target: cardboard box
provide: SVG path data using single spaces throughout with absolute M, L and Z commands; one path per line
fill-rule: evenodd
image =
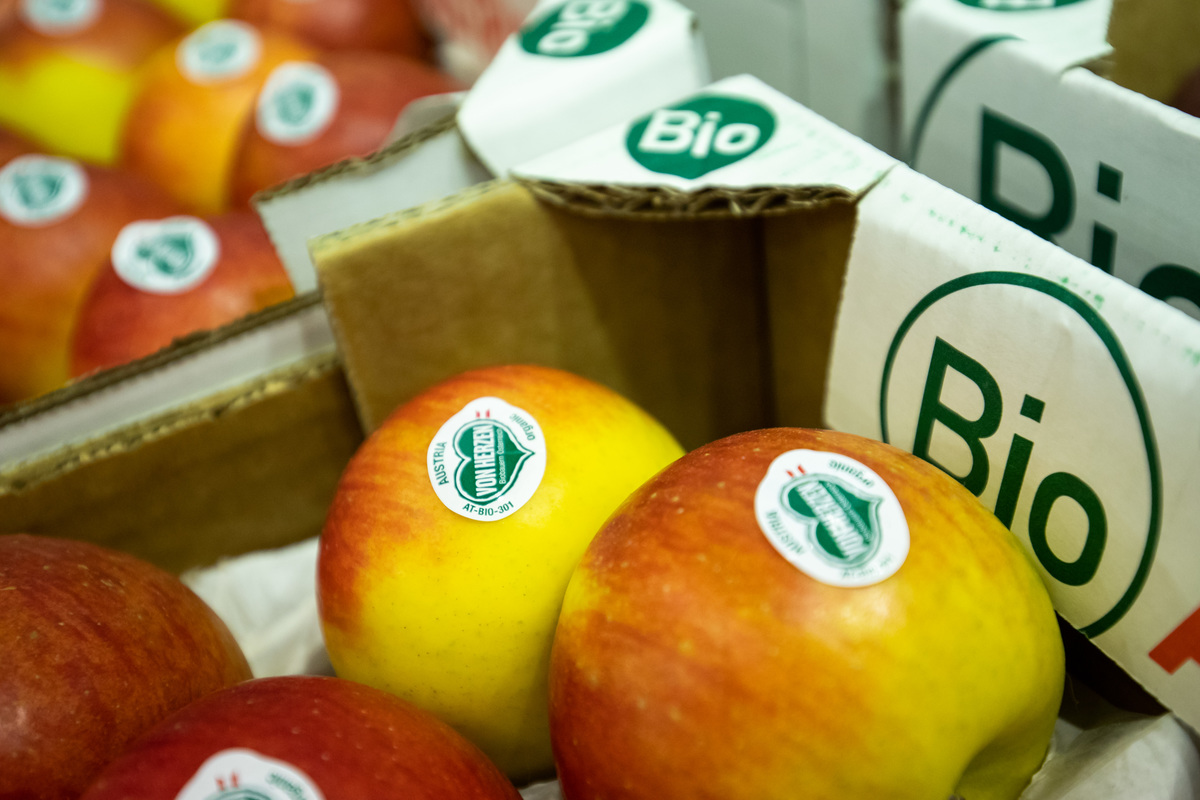
M 907 159 L 915 168 L 1105 270 L 1196 316 L 1200 316 L 1200 230 L 1193 222 L 1200 191 L 1200 120 L 1163 104 L 1184 74 L 1200 62 L 1194 42 L 1200 25 L 1193 2 L 1134 3 L 1105 0 L 1049 0 L 1045 2 L 961 0 L 909 0 L 901 15 L 903 115 Z

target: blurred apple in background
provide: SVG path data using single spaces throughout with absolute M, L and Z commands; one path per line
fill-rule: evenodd
M 162 48 L 148 61 L 143 83 L 128 115 L 123 135 L 121 161 L 128 168 L 157 182 L 193 213 L 212 214 L 227 210 L 236 150 L 254 110 L 256 95 L 273 69 L 284 61 L 309 59 L 313 50 L 282 34 L 259 31 L 246 22 L 224 19 L 202 26 L 179 41 Z
M 0 11 L 0 123 L 28 137 L 46 152 L 74 157 L 94 163 L 110 164 L 116 159 L 120 132 L 137 86 L 139 68 L 153 52 L 182 33 L 183 27 L 165 12 L 141 0 L 17 0 Z
M 563 371 L 533 366 L 506 366 L 474 370 L 446 380 L 401 406 L 368 438 L 343 473 L 321 537 L 318 561 L 318 605 L 328 651 L 338 675 L 389 691 L 434 713 L 472 740 L 518 784 L 553 773 L 546 704 L 549 651 L 562 594 L 575 563 L 604 520 L 634 488 L 681 454 L 680 446 L 660 424 L 634 404 L 605 387 Z
M 377 50 L 397 53 L 423 59 L 430 55 L 430 47 L 420 19 L 408 0 L 231 0 L 228 11 L 228 17 L 246 20 L 265 30 L 272 29 L 283 31 L 321 50 Z
M 84 800 L 203 800 L 217 796 L 233 798 L 288 798 L 292 800 L 357 800 L 399 798 L 406 800 L 520 800 L 516 789 L 478 749 L 438 719 L 385 692 L 337 678 L 313 676 L 288 676 L 258 679 L 205 697 L 161 723 L 107 768 L 83 796 Z
M 204 219 L 188 216 L 130 222 L 116 237 L 109 261 L 98 274 L 83 301 L 73 335 L 71 366 L 74 377 L 125 363 L 167 347 L 175 339 L 199 331 L 209 330 L 294 296 L 290 281 L 257 215 L 246 210 Z
M 155 5 L 161 8 L 178 20 L 189 29 L 192 29 L 227 16 L 230 0 L 148 0 Z
M 137 558 L 88 543 L 45 537 L 14 534 L 0 536 L 0 640 L 4 646 L 0 677 L 0 797 L 28 800 L 75 800 L 100 770 L 134 739 L 173 712 L 203 695 L 246 681 L 252 676 L 240 649 L 221 620 L 177 578 Z
M 420 97 L 458 90 L 461 86 L 429 65 L 408 57 L 381 53 L 345 51 L 326 54 L 315 61 L 285 63 L 273 71 L 258 98 L 254 123 L 248 129 L 233 172 L 232 202 L 237 206 L 248 206 L 252 194 L 352 156 L 365 156 L 380 148 L 387 140 L 401 111 L 412 101 Z
M 72 160 L 27 153 L 0 164 L 0 311 L 0 404 L 28 399 L 62 386 L 69 378 L 71 333 L 81 303 L 91 282 L 107 261 L 118 232 L 132 220 L 174 214 L 178 207 L 160 188 L 142 178 L 117 169 L 87 166 Z M 0 141 L 0 154 L 20 151 L 26 146 L 12 137 Z
M 1046 756 L 1064 687 L 1063 647 L 1049 595 L 1017 539 L 964 487 L 927 463 L 882 443 L 836 432 L 781 428 L 734 435 L 692 451 L 637 490 L 596 536 L 569 583 L 555 637 L 550 674 L 550 709 L 555 758 L 564 795 L 572 800 L 719 797 L 731 800 L 878 798 L 1015 800 Z

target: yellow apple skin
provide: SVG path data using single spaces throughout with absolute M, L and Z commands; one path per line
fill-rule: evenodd
M 976 498 L 935 467 L 887 445 L 842 433 L 779 428 L 730 436 L 687 454 L 635 492 L 595 537 L 570 581 L 552 649 L 550 705 L 554 752 L 564 796 L 573 800 L 720 798 L 728 800 L 883 798 L 890 800 L 945 800 L 953 793 L 970 800 L 1013 800 L 1044 760 L 1061 700 L 1065 667 L 1061 638 L 1047 592 L 1017 541 Z M 759 528 L 754 509 L 756 489 L 776 455 L 799 449 L 844 453 L 876 472 L 896 494 L 910 530 L 910 550 L 896 574 L 872 585 L 846 589 L 814 580 L 779 554 Z
M 166 13 L 139 0 L 104 0 L 97 18 L 84 28 L 65 35 L 48 35 L 30 27 L 13 11 L 5 21 L 0 14 L 0 122 L 36 142 L 42 150 L 106 166 L 115 162 L 121 129 L 138 85 L 140 67 L 153 52 L 183 31 L 181 25 Z
M 398 408 L 364 443 L 343 474 L 321 537 L 318 564 L 318 602 L 326 643 L 337 674 L 390 692 L 434 713 L 473 741 L 517 784 L 553 773 L 546 702 L 548 660 L 558 609 L 572 570 L 595 532 L 632 490 L 683 453 L 673 437 L 649 415 L 614 392 L 569 373 L 535 366 L 503 366 L 471 371 L 445 381 Z M 544 431 L 548 461 L 542 482 L 525 506 L 500 521 L 471 520 L 448 509 L 434 492 L 426 467 L 427 450 L 442 424 L 479 397 L 497 397 L 533 415 Z
M 140 89 L 128 113 L 122 137 L 120 162 L 123 166 L 158 183 L 191 212 L 205 216 L 230 210 L 231 175 L 238 147 L 253 110 L 257 95 L 271 71 L 282 62 L 311 60 L 314 51 L 283 34 L 261 31 L 261 52 L 254 66 L 243 74 L 210 82 L 197 83 L 180 70 L 176 54 L 183 41 L 179 39 L 160 49 L 147 63 Z
M 176 18 L 189 28 L 196 27 L 226 16 L 230 5 L 230 0 L 149 0 L 155 5 L 163 9 Z

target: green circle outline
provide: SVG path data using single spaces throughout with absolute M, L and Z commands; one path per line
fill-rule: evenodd
M 1004 7 L 986 8 L 981 4 L 983 0 L 958 0 L 959 3 L 967 7 L 976 8 L 986 11 L 998 13 L 1033 13 L 1049 11 L 1087 1 L 1085 0 L 1055 0 L 1054 4 L 1050 6 L 1016 8 L 1014 7 Z
M 1008 285 L 1041 292 L 1061 302 L 1080 316 L 1098 336 L 1112 357 L 1125 384 L 1135 407 L 1144 441 L 1150 478 L 1151 512 L 1145 547 L 1133 580 L 1117 603 L 1097 620 L 1079 629 L 1086 638 L 1093 638 L 1112 628 L 1130 609 L 1143 589 L 1155 557 L 1161 529 L 1161 470 L 1158 451 L 1142 391 L 1116 336 L 1096 311 L 1080 297 L 1061 285 L 1042 277 L 1003 271 L 987 271 L 958 277 L 940 285 L 920 300 L 902 321 L 890 345 L 883 370 L 879 405 L 882 440 L 890 445 L 887 421 L 887 395 L 894 363 L 904 338 L 919 318 L 937 302 L 961 290 L 988 285 Z

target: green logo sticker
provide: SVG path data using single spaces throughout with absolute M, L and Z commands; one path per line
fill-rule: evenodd
M 71 160 L 39 155 L 23 155 L 12 160 L 0 170 L 0 214 L 11 223 L 24 227 L 44 226 L 62 220 L 76 211 L 86 198 L 88 190 L 87 174 L 80 165 Z
M 257 130 L 268 140 L 285 145 L 301 144 L 318 136 L 332 123 L 338 108 L 340 92 L 336 79 L 325 67 L 311 62 L 286 62 L 272 71 L 259 95 L 256 111 Z
M 442 426 L 431 441 L 427 456 L 427 466 L 432 488 L 448 509 L 470 519 L 493 521 L 509 516 L 528 502 L 540 484 L 544 474 L 546 459 L 545 441 L 537 421 L 530 414 L 495 397 L 482 397 L 469 403 Z
M 778 552 L 806 574 L 825 583 L 843 587 L 858 587 L 877 583 L 893 575 L 905 561 L 909 547 L 909 532 L 905 515 L 890 487 L 872 470 L 849 456 L 821 451 L 795 450 L 776 456 L 756 491 L 755 512 L 761 530 Z
M 210 83 L 234 79 L 249 73 L 258 63 L 262 47 L 260 35 L 254 27 L 244 22 L 230 19 L 221 19 L 206 24 L 189 34 L 179 45 L 176 52 L 177 66 L 186 77 L 197 83 Z
M 881 439 L 910 451 L 947 472 L 993 509 L 998 519 L 1026 542 L 1046 578 L 1055 606 L 1090 638 L 1109 630 L 1128 612 L 1142 591 L 1154 561 L 1162 519 L 1162 471 L 1147 404 L 1131 364 L 1114 332 L 1092 305 L 1062 284 L 1024 273 L 998 271 L 969 274 L 944 283 L 925 296 L 904 318 L 891 342 L 885 360 L 879 402 Z M 1052 388 L 1029 384 L 1030 376 L 1054 375 Z M 1101 436 L 1104 458 L 1092 457 L 1087 448 Z M 1066 330 L 1072 334 L 1070 348 L 1055 346 Z M 965 329 L 960 320 L 966 315 L 974 323 Z
M 23 19 L 29 27 L 47 36 L 62 36 L 76 33 L 89 27 L 98 17 L 102 9 L 101 0 L 24 0 L 20 5 L 20 12 Z
M 775 132 L 776 118 L 770 109 L 754 101 L 722 95 L 703 95 L 671 107 L 659 109 L 635 122 L 626 137 L 626 146 L 632 158 L 646 169 L 659 173 L 675 175 L 688 180 L 694 180 L 713 171 L 745 159 L 765 145 Z
M 650 14 L 648 4 L 634 0 L 571 0 L 520 33 L 520 46 L 530 54 L 563 58 L 589 56 L 611 51 L 626 42 L 646 24 Z
M 1007 12 L 1034 11 L 1050 9 L 1074 4 L 1085 0 L 957 0 L 963 5 L 995 11 Z
M 206 223 L 195 217 L 179 216 L 156 221 L 144 220 L 128 224 L 119 233 L 112 249 L 112 263 L 117 274 L 129 285 L 143 291 L 159 294 L 175 294 L 187 291 L 205 280 L 215 267 L 219 258 L 219 242 L 215 233 Z
M 176 800 L 324 800 L 324 795 L 308 775 L 289 763 L 268 757 L 248 749 L 235 748 L 221 751 L 209 757 L 176 796 Z

